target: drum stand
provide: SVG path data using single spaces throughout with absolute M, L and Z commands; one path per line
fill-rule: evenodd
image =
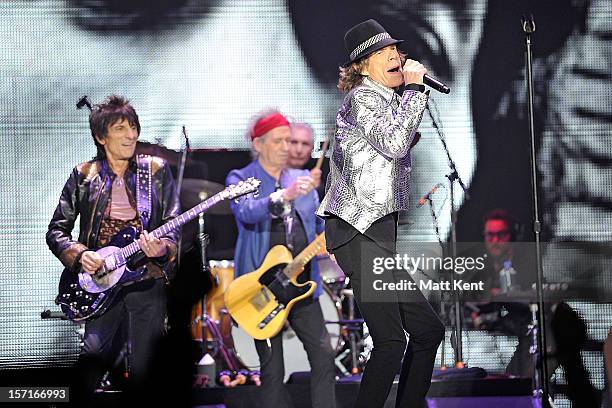
M 193 325 L 201 323 L 203 327 L 202 332 L 203 349 L 204 355 L 208 354 L 209 347 L 206 332 L 206 328 L 211 333 L 213 346 L 210 349 L 213 355 L 220 355 L 227 366 L 229 370 L 235 371 L 239 369 L 240 365 L 234 354 L 225 344 L 218 325 L 207 313 L 206 307 L 207 299 L 206 293 L 202 299 L 201 307 L 202 313 L 193 320 L 191 324 Z M 202 258 L 203 272 L 206 272 L 208 263 L 206 255 L 206 248 L 209 242 L 209 236 L 205 232 L 205 222 L 204 215 L 202 212 L 199 216 L 199 228 L 198 239 L 200 243 L 201 257 Z M 218 285 L 216 277 L 211 284 Z
M 209 341 L 214 344 L 209 347 L 206 337 L 205 329 L 203 329 L 203 341 L 204 345 L 203 348 L 206 355 L 209 349 L 213 355 L 219 355 L 223 360 L 227 366 L 228 369 L 232 371 L 237 371 L 240 367 L 240 366 L 233 352 L 225 344 L 217 323 L 213 320 L 210 317 L 206 312 L 206 297 L 204 297 L 202 311 L 202 315 L 197 317 L 192 324 L 201 321 L 203 322 L 203 326 L 209 331 L 212 337 L 212 341 Z
M 347 326 L 348 333 L 349 337 L 350 350 L 351 354 L 351 374 L 356 374 L 359 372 L 357 354 L 357 345 L 355 335 L 356 337 L 355 329 L 358 330 L 361 325 L 357 326 L 353 325 L 354 326 Z M 352 290 L 344 290 L 343 292 L 346 296 L 348 300 L 349 312 L 348 320 L 353 322 L 354 318 L 354 295 Z M 359 322 L 363 324 L 363 321 Z
M 334 360 L 336 366 L 344 376 L 348 376 L 358 374 L 360 370 L 360 363 L 366 363 L 358 349 L 358 332 L 362 330 L 364 321 L 363 319 L 354 319 L 354 295 L 352 289 L 342 289 L 342 295 L 346 297 L 348 301 L 348 319 L 343 319 L 336 321 L 326 321 L 325 324 L 338 324 L 347 333 L 342 335 L 342 337 L 348 337 L 349 348 L 338 354 Z M 342 362 L 350 353 L 350 372 Z

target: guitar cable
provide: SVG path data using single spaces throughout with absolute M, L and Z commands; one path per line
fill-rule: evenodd
M 273 356 L 273 350 L 271 344 L 270 338 L 266 338 L 265 341 L 267 346 L 268 354 L 264 360 L 260 362 L 260 368 L 263 368 L 264 365 L 268 364 L 271 360 Z

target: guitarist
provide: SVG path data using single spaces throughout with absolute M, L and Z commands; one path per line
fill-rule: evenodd
M 125 287 L 105 313 L 87 322 L 85 326 L 84 344 L 75 367 L 75 382 L 71 390 L 71 397 L 81 399 L 91 395 L 108 367 L 117 357 L 119 351 L 125 344 L 129 344 L 128 363 L 130 384 L 137 386 L 141 384 L 149 367 L 154 344 L 163 335 L 166 310 L 165 286 L 163 277 L 171 270 L 176 253 L 177 232 L 171 232 L 161 239 L 157 239 L 147 233 L 179 215 L 179 203 L 171 171 L 165 160 L 156 157 L 150 158 L 150 181 L 148 214 L 140 213 L 137 206 L 137 162 L 147 158 L 136 157 L 135 150 L 141 127 L 136 111 L 126 99 L 111 94 L 104 102 L 93 107 L 89 119 L 91 133 L 97 149 L 96 158 L 75 167 L 65 184 L 46 235 L 47 245 L 64 266 L 77 273 L 81 268 L 90 275 L 103 265 L 103 260 L 94 250 L 104 247 L 117 232 L 131 225 L 141 232 L 138 243 L 147 259 L 143 260 L 148 271 L 146 279 Z M 71 234 L 78 216 L 80 228 L 78 240 L 74 240 Z
M 289 123 L 281 113 L 275 110 L 267 110 L 258 114 L 252 119 L 246 135 L 251 144 L 254 161 L 242 169 L 232 170 L 227 177 L 226 184 L 235 184 L 250 177 L 261 180 L 259 196 L 232 203 L 232 209 L 236 218 L 239 232 L 235 255 L 235 272 L 237 276 L 254 271 L 262 264 L 268 251 L 275 245 L 285 245 L 295 257 L 324 229 L 322 221 L 314 215 L 320 199 L 315 189 L 316 182 L 308 171 L 288 168 L 289 140 L 291 133 Z M 311 396 L 314 408 L 335 407 L 334 355 L 318 299 L 322 289 L 317 265 L 308 263 L 297 282 L 315 281 L 318 286 L 313 298 L 297 302 L 288 316 L 288 321 L 303 343 L 312 368 L 311 383 Z M 291 401 L 283 384 L 284 374 L 282 332 L 266 341 L 254 340 L 260 361 L 262 377 L 262 407 L 291 407 Z

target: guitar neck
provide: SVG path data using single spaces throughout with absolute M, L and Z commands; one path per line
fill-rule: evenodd
M 178 216 L 162 226 L 149 233 L 151 235 L 159 239 L 172 231 L 179 228 L 196 217 L 201 213 L 205 211 L 219 202 L 225 199 L 219 193 Z M 140 250 L 139 244 L 135 241 L 121 249 L 125 258 L 133 255 Z
M 318 253 L 319 253 L 321 249 L 325 247 L 325 234 L 321 233 L 299 254 L 298 254 L 290 264 L 288 264 L 284 271 L 289 278 L 293 278 L 303 271 L 304 266 Z

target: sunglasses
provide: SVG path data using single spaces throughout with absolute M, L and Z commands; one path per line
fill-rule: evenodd
M 503 231 L 493 232 L 485 232 L 484 235 L 485 239 L 490 240 L 496 237 L 499 239 L 504 239 L 509 237 L 510 235 L 510 231 L 508 230 L 501 230 Z

